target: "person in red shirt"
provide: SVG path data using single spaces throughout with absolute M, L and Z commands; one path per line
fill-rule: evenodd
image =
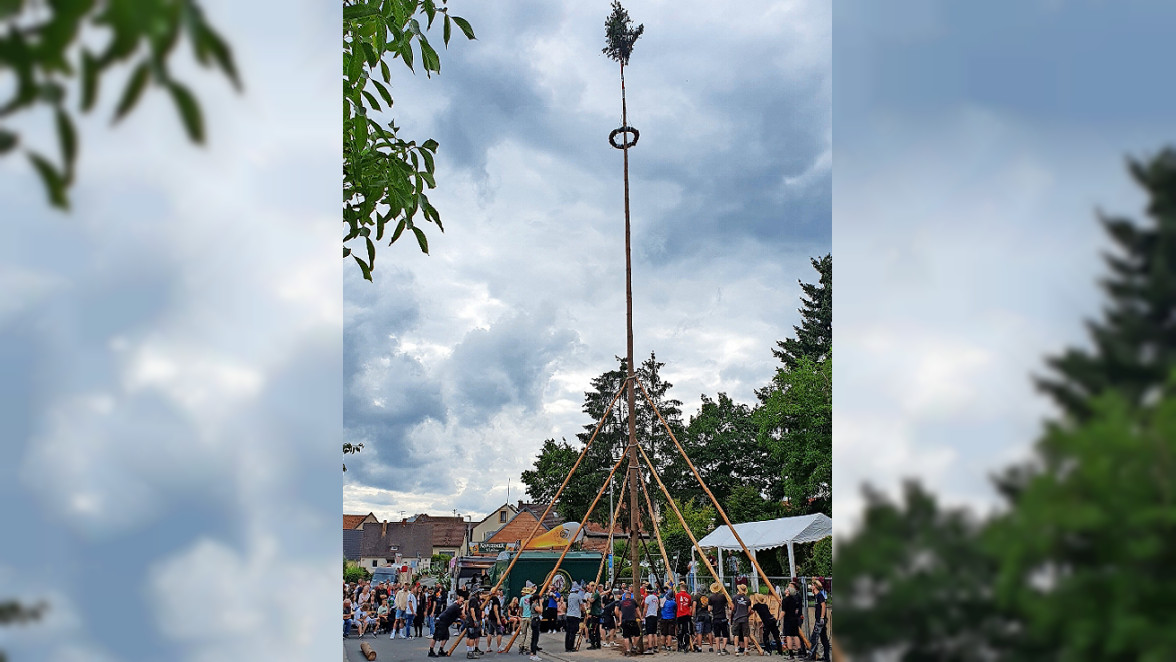
M 677 648 L 678 652 L 690 652 L 693 629 L 691 616 L 692 610 L 692 597 L 686 590 L 685 582 L 679 582 L 678 591 L 675 596 L 677 607 Z

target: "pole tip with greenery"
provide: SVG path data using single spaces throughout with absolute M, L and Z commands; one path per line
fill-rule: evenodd
M 642 34 L 645 27 L 640 23 L 636 28 L 632 28 L 632 21 L 628 14 L 619 1 L 614 0 L 612 4 L 612 11 L 605 23 L 607 46 L 601 50 L 606 55 L 623 66 L 627 65 L 636 41 Z

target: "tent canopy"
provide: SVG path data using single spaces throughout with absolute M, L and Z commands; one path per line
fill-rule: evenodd
M 772 520 L 735 524 L 734 526 L 740 537 L 751 551 L 769 549 L 796 543 L 813 542 L 832 535 L 832 520 L 821 512 L 809 515 L 786 517 Z M 720 526 L 699 541 L 699 546 L 705 548 L 717 548 L 725 550 L 741 550 L 740 546 L 728 527 Z

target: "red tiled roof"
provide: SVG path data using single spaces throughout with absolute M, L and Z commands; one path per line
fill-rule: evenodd
M 346 530 L 355 529 L 359 527 L 367 517 L 366 515 L 343 514 L 343 529 Z

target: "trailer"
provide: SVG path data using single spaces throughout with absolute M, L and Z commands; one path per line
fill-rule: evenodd
M 555 568 L 560 553 L 544 551 L 523 551 L 501 587 L 507 600 L 521 596 L 527 581 L 531 581 L 537 588 L 541 586 Z M 574 551 L 568 552 L 561 564 L 557 576 L 552 579 L 552 587 L 565 595 L 573 582 L 583 584 L 595 580 L 600 566 L 602 554 L 598 552 Z M 488 577 L 490 586 L 496 584 L 511 562 L 515 552 L 501 552 L 491 569 Z

